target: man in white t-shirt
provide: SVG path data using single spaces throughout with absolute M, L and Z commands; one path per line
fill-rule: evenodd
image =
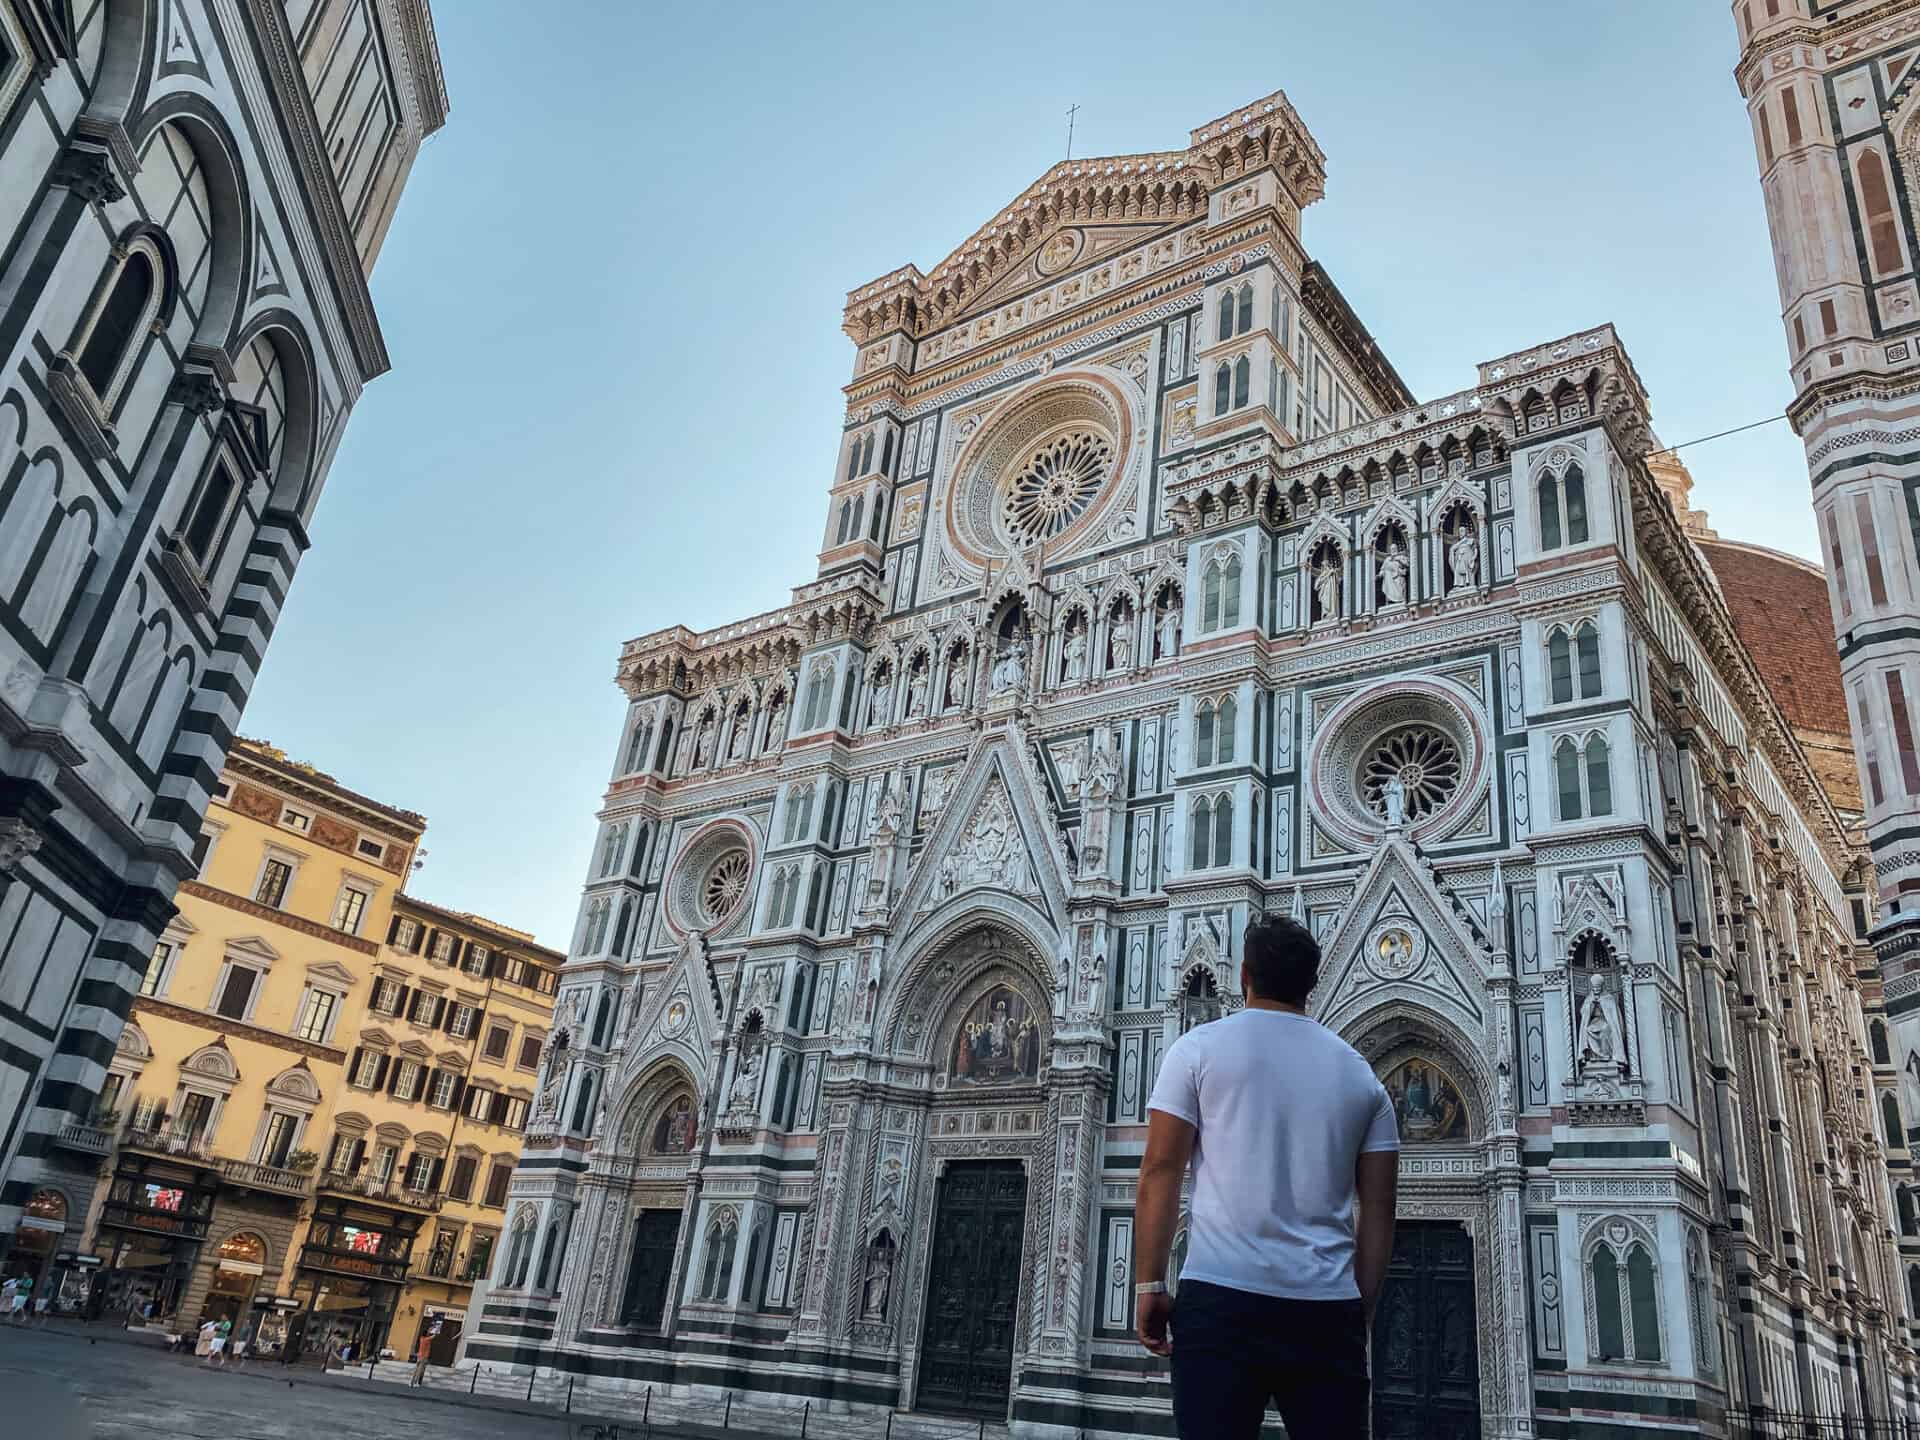
M 1392 1250 L 1399 1138 L 1392 1101 L 1364 1058 L 1304 1012 L 1321 957 L 1311 933 L 1292 919 L 1267 917 L 1248 925 L 1241 970 L 1245 1009 L 1190 1031 L 1167 1051 L 1149 1103 L 1149 1134 L 1135 1198 L 1136 1334 L 1149 1352 L 1171 1357 L 1176 1427 L 1183 1440 L 1254 1440 L 1271 1398 L 1292 1440 L 1355 1440 L 1368 1434 L 1367 1333 Z M 1176 1304 L 1168 1293 L 1167 1268 L 1189 1158 L 1194 1168 L 1188 1240 Z

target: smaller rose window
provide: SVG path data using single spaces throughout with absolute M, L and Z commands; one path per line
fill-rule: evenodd
M 719 856 L 709 868 L 700 890 L 701 905 L 709 925 L 719 925 L 738 907 L 747 890 L 749 863 L 748 853 L 743 849 L 731 849 Z
M 1384 819 L 1387 815 L 1386 786 L 1397 777 L 1403 789 L 1404 820 L 1412 824 L 1441 809 L 1456 792 L 1461 781 L 1462 759 L 1456 742 L 1436 726 L 1410 723 L 1387 732 L 1373 746 L 1362 763 L 1359 779 L 1363 802 L 1375 815 Z
M 1003 520 L 1008 531 L 1025 543 L 1052 539 L 1073 524 L 1095 500 L 1113 460 L 1113 447 L 1107 439 L 1090 431 L 1074 431 L 1057 436 L 1036 448 L 1007 484 L 1002 499 Z

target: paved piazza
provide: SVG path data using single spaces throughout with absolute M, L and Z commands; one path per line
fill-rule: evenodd
M 41 1440 L 138 1440 L 162 1436 L 172 1440 L 275 1440 L 324 1435 L 330 1440 L 381 1440 L 404 1433 L 412 1440 L 564 1440 L 578 1428 L 559 1418 L 424 1401 L 401 1394 L 364 1391 L 305 1377 L 289 1388 L 275 1366 L 234 1374 L 201 1370 L 196 1362 L 150 1347 L 110 1341 L 93 1344 L 64 1332 L 0 1331 L 0 1393 L 6 1393 L 9 1420 L 22 1422 L 13 1433 Z M 15 1411 L 16 1398 L 25 1399 L 24 1415 Z

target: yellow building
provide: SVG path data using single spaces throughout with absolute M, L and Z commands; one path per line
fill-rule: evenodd
M 536 946 L 528 934 L 403 895 L 397 901 L 350 1060 L 346 1086 L 335 1100 L 334 1141 L 321 1177 L 323 1193 L 336 1167 L 362 1154 L 371 1183 L 396 1170 L 407 1195 L 423 1185 L 434 1199 L 433 1220 L 420 1231 L 405 1292 L 385 1343 L 401 1355 L 412 1355 L 424 1332 L 438 1361 L 452 1359 L 475 1280 L 485 1281 L 500 1234 L 509 1179 L 516 1162 L 549 1028 L 562 955 Z M 399 1147 L 402 1135 L 410 1136 L 411 1156 L 403 1162 Z
M 43 1282 L 65 1299 L 84 1293 L 93 1314 L 142 1316 L 169 1329 L 190 1329 L 209 1316 L 260 1321 L 262 1349 L 292 1343 L 303 1354 L 409 1346 L 432 1314 L 459 1317 L 469 1272 L 483 1273 L 497 1232 L 561 959 L 515 931 L 402 896 L 426 822 L 420 815 L 370 800 L 265 744 L 235 743 L 203 826 L 198 878 L 183 884 L 114 1057 L 93 1125 L 68 1127 L 68 1154 L 104 1156 L 98 1180 L 34 1196 L 48 1255 Z M 64 1254 L 98 1257 L 90 1285 Z

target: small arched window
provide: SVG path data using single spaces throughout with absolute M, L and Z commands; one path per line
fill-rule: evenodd
M 557 1220 L 549 1223 L 543 1242 L 537 1271 L 536 1288 L 543 1290 L 550 1290 L 560 1237 L 560 1226 Z
M 94 312 L 79 351 L 77 367 L 103 409 L 110 409 L 137 347 L 141 332 L 160 305 L 159 275 L 150 240 L 131 248 Z
M 861 532 L 864 515 L 864 507 L 865 499 L 864 495 L 856 498 L 853 503 L 851 522 L 848 528 L 848 538 L 858 539 Z
M 1212 807 L 1210 799 L 1203 796 L 1194 801 L 1190 814 L 1190 851 L 1191 869 L 1196 872 L 1210 868 L 1210 851 L 1212 835 Z
M 885 507 L 885 496 L 876 494 L 874 500 L 868 538 L 873 541 L 879 541 L 881 537 L 882 524 Z
M 1582 818 L 1582 797 L 1578 748 L 1572 739 L 1563 738 L 1556 745 L 1554 751 L 1555 786 L 1559 804 L 1559 817 L 1562 821 Z
M 1587 813 L 1592 816 L 1604 816 L 1612 814 L 1609 752 L 1607 744 L 1602 736 L 1595 734 L 1585 744 L 1585 775 L 1587 787 Z
M 1223 794 L 1215 799 L 1213 818 L 1214 833 L 1212 863 L 1217 866 L 1231 864 L 1233 820 L 1233 805 L 1231 796 Z
M 589 1071 L 582 1074 L 573 1114 L 571 1128 L 572 1132 L 578 1135 L 584 1135 L 592 1116 L 592 1106 L 595 1087 L 593 1073 Z
M 893 453 L 895 437 L 893 431 L 887 430 L 885 437 L 880 465 L 880 469 L 884 472 L 889 472 Z
M 506 1270 L 506 1283 L 510 1288 L 525 1285 L 530 1264 L 534 1222 L 529 1218 L 516 1228 L 508 1254 Z
M 1891 1061 L 1887 1030 L 1884 1023 L 1876 1019 L 1870 1025 L 1870 1044 L 1874 1062 L 1878 1065 L 1891 1065 Z
M 193 505 L 185 533 L 185 543 L 194 557 L 204 564 L 208 559 L 228 511 L 235 487 L 231 472 L 224 460 L 215 460 Z
M 852 517 L 852 501 L 843 501 L 840 506 L 835 541 L 835 545 L 844 544 L 847 539 Z
M 701 1291 L 702 1298 L 715 1301 L 724 1300 L 731 1282 L 738 1226 L 733 1222 L 731 1212 L 727 1212 L 723 1217 L 717 1219 L 709 1226 L 706 1243 L 707 1252 Z
M 1539 513 L 1540 547 L 1544 552 L 1556 549 L 1563 545 L 1560 505 L 1560 490 L 1557 478 L 1551 473 L 1541 475 L 1536 487 Z
M 1214 386 L 1214 411 L 1216 415 L 1226 414 L 1231 409 L 1231 396 L 1232 376 L 1231 369 L 1224 361 L 1216 368 Z
M 1203 578 L 1203 591 L 1201 625 L 1202 630 L 1210 631 L 1219 628 L 1221 609 L 1221 567 L 1217 564 L 1209 564 Z
M 1220 568 L 1221 584 L 1220 628 L 1234 628 L 1239 624 L 1240 612 L 1240 593 L 1242 574 L 1242 565 L 1239 557 L 1237 552 L 1229 557 Z
M 1215 763 L 1224 764 L 1231 763 L 1235 755 L 1235 732 L 1237 720 L 1237 707 L 1233 697 L 1225 697 L 1219 703 L 1216 741 L 1217 747 Z
M 1202 700 L 1197 707 L 1195 714 L 1195 746 L 1194 761 L 1196 766 L 1208 766 L 1214 763 L 1216 724 L 1216 712 L 1212 701 Z
M 1589 538 L 1588 517 L 1583 474 L 1576 465 L 1568 469 L 1564 482 L 1565 515 L 1567 544 L 1574 545 L 1586 543 Z
M 1879 274 L 1897 273 L 1903 266 L 1897 223 L 1888 184 L 1885 165 L 1877 150 L 1867 149 L 1862 154 L 1857 166 L 1861 205 L 1873 268 Z
M 1571 648 L 1565 630 L 1555 629 L 1549 641 L 1550 699 L 1555 704 L 1570 702 L 1574 697 Z
M 1893 1091 L 1884 1091 L 1881 1097 L 1882 1117 L 1886 1135 L 1886 1142 L 1890 1149 L 1907 1149 L 1907 1139 L 1897 1099 Z
M 627 774 L 640 770 L 645 762 L 645 750 L 651 727 L 643 720 L 636 723 L 630 735 L 623 769 Z
M 1910 1310 L 1911 1315 L 1920 1317 L 1920 1266 L 1909 1266 L 1907 1274 L 1908 1282 Z
M 1248 404 L 1250 400 L 1251 370 L 1249 357 L 1242 355 L 1234 364 L 1234 387 L 1233 406 L 1237 409 Z
M 1220 293 L 1217 310 L 1216 340 L 1224 340 L 1232 337 L 1235 332 L 1235 309 L 1233 292 L 1229 289 Z
M 1576 630 L 1575 646 L 1578 663 L 1579 696 L 1584 699 L 1597 698 L 1601 692 L 1599 641 L 1597 627 L 1590 622 L 1584 622 Z
M 1241 285 L 1238 296 L 1236 333 L 1244 333 L 1251 330 L 1253 322 L 1253 286 L 1249 283 Z

